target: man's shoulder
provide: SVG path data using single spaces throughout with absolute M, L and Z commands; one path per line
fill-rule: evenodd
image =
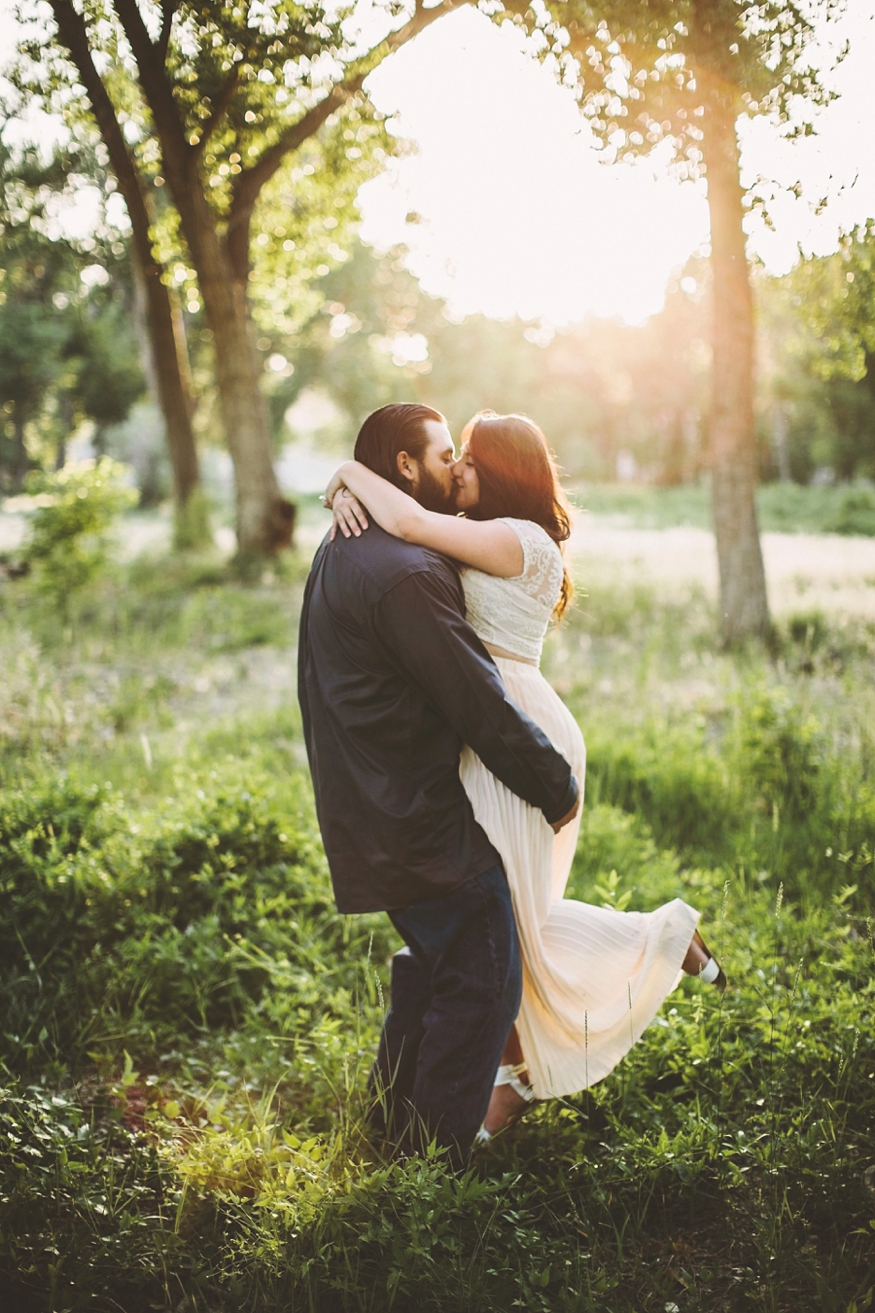
M 348 539 L 338 536 L 332 544 L 323 544 L 321 551 L 334 552 L 338 569 L 366 580 L 379 594 L 383 594 L 408 577 L 422 574 L 443 575 L 449 580 L 458 580 L 457 568 L 448 558 L 434 551 L 392 536 L 372 522 L 369 527 L 360 537 Z

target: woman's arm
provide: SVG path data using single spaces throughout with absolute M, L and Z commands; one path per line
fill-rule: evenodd
M 522 573 L 524 566 L 523 550 L 518 537 L 510 526 L 500 521 L 476 521 L 425 510 L 410 496 L 357 461 L 348 461 L 333 476 L 326 492 L 326 502 L 332 504 L 339 490 L 345 487 L 359 500 L 382 528 L 394 536 L 436 550 L 463 563 L 500 577 L 516 577 Z M 344 534 L 349 535 L 341 517 Z M 354 533 L 356 528 L 347 520 Z

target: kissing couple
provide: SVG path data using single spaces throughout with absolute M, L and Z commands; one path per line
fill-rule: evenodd
M 334 474 L 323 500 L 334 512 L 334 524 L 316 554 L 306 588 L 299 637 L 299 696 L 319 822 L 340 912 L 386 912 L 405 945 L 392 959 L 390 1004 L 370 1080 L 373 1127 L 400 1153 L 420 1152 L 435 1141 L 456 1170 L 466 1166 L 473 1144 L 511 1124 L 532 1101 L 570 1095 L 604 1078 L 636 1042 L 684 971 L 722 989 L 726 978 L 696 930 L 699 914 L 679 898 L 649 913 L 615 911 L 564 897 L 578 836 L 585 767 L 585 744 L 574 718 L 538 669 L 544 635 L 568 604 L 572 587 L 562 551 L 571 530 L 570 509 L 544 436 L 529 418 L 480 413 L 465 428 L 459 458 L 443 415 L 421 404 L 392 404 L 374 412 L 359 430 L 354 457 Z

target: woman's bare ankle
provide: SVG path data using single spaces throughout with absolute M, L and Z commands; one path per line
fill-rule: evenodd
M 710 959 L 708 955 L 694 937 L 691 942 L 681 967 L 685 973 L 695 976 L 699 975 L 702 969 Z
M 508 1085 L 500 1085 L 494 1087 L 485 1119 L 483 1124 L 489 1134 L 493 1135 L 504 1129 L 513 1122 L 527 1105 L 527 1101 L 520 1096 Z

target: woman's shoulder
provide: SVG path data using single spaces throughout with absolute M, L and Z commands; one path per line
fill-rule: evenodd
M 511 517 L 500 517 L 502 523 L 507 524 L 517 535 L 520 540 L 527 558 L 530 549 L 547 550 L 550 555 L 555 554 L 561 557 L 561 550 L 555 541 L 542 526 L 536 522 L 526 519 Z

